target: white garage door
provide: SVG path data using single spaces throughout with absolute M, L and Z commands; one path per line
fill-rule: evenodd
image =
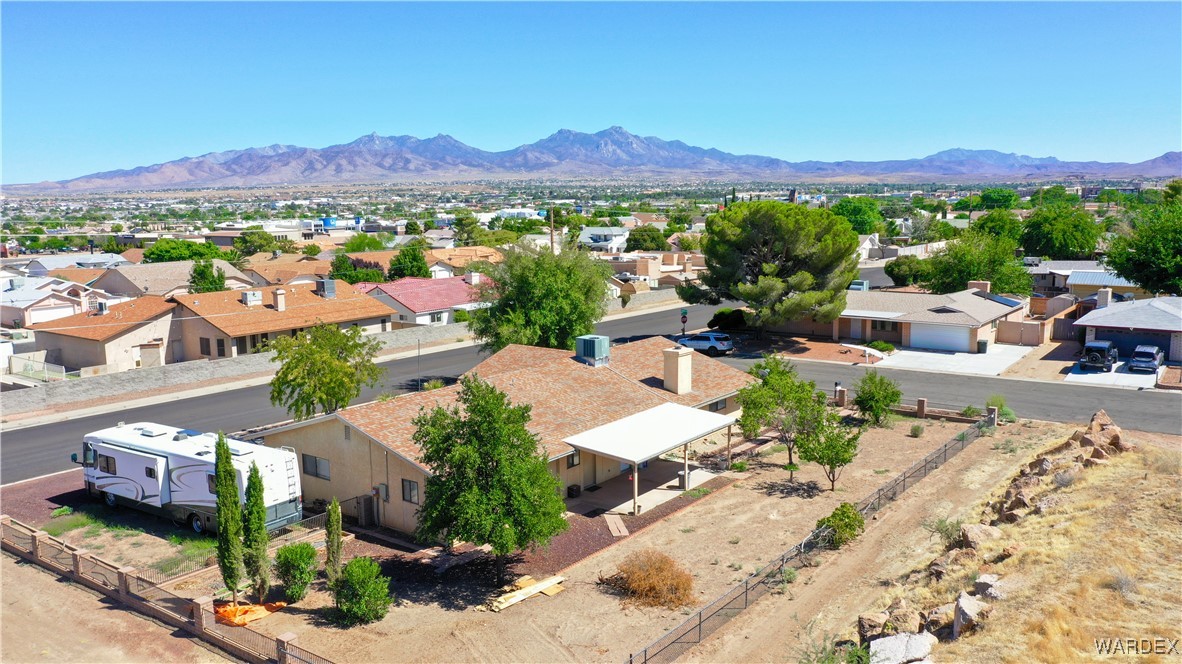
M 72 305 L 61 305 L 57 306 L 40 308 L 34 308 L 29 311 L 30 324 L 34 324 L 59 319 L 73 314 L 74 310 Z
M 969 352 L 969 329 L 964 327 L 958 327 L 939 325 L 920 324 L 912 323 L 910 337 L 910 345 L 912 348 Z

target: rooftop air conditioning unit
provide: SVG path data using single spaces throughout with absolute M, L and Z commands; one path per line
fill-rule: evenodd
M 600 335 L 585 335 L 576 338 L 576 360 L 595 367 L 608 364 L 610 353 L 610 338 Z

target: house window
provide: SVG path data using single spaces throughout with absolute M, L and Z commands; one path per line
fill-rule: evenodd
M 430 314 L 430 323 L 439 323 L 443 321 L 443 312 L 435 312 Z
M 246 337 L 240 337 L 235 339 L 234 340 L 238 355 L 246 355 L 248 350 L 247 339 Z
M 721 399 L 713 402 L 709 405 L 709 409 L 711 412 L 715 412 L 724 410 L 727 406 L 727 399 Z
M 117 474 L 115 458 L 107 455 L 99 454 L 98 457 L 97 467 L 100 472 L 111 474 Z
M 224 338 L 219 338 L 216 340 L 217 354 L 218 357 L 226 357 L 226 343 Z
M 203 337 L 199 339 L 200 354 L 205 357 L 211 356 L 211 346 L 209 338 Z
M 351 427 L 349 426 L 345 426 L 344 429 L 344 440 L 349 441 L 351 440 Z
M 580 451 L 576 449 L 572 454 L 567 456 L 567 468 L 573 468 L 579 466 L 581 462 Z
M 411 480 L 402 479 L 402 497 L 403 501 L 414 504 L 419 504 L 419 483 Z
M 886 331 L 898 331 L 898 322 L 892 321 L 888 321 L 872 320 L 871 330 Z
M 304 474 L 326 480 L 330 480 L 330 463 L 328 459 L 315 456 L 308 454 L 302 454 Z
M 381 319 L 381 330 L 382 332 L 386 332 L 388 328 L 389 320 L 388 318 L 385 318 Z
M 150 479 L 156 479 L 156 469 L 153 467 L 146 467 L 145 470 L 145 476 Z

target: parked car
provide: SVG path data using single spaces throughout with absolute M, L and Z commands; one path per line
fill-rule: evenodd
M 1164 353 L 1161 348 L 1151 345 L 1139 345 L 1135 349 L 1127 363 L 1127 367 L 1129 371 L 1148 371 L 1154 373 L 1160 368 L 1164 361 Z
M 677 342 L 681 345 L 704 353 L 712 357 L 732 352 L 734 348 L 731 337 L 727 334 L 716 332 L 706 332 L 678 338 Z
M 1117 347 L 1110 341 L 1093 341 L 1086 344 L 1079 362 L 1080 369 L 1084 370 L 1089 367 L 1097 368 L 1109 372 L 1113 371 L 1119 360 Z

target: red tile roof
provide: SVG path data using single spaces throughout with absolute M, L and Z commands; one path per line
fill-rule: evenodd
M 473 303 L 479 301 L 479 295 L 476 289 L 472 287 L 469 274 L 461 277 L 439 278 L 406 277 L 392 282 L 379 284 L 365 283 L 356 285 L 357 290 L 366 293 L 379 290 L 417 314 L 450 309 L 455 306 Z

